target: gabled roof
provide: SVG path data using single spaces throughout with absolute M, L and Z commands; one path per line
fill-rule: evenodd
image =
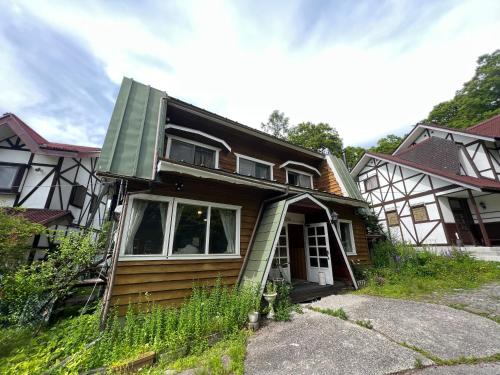
M 39 209 L 29 208 L 21 210 L 11 209 L 7 209 L 7 212 L 12 215 L 21 217 L 32 222 L 40 224 L 47 226 L 51 225 L 57 222 L 65 221 L 69 223 L 73 222 L 73 216 L 70 210 Z
M 48 141 L 14 114 L 10 113 L 6 113 L 0 117 L 0 127 L 5 126 L 9 127 L 24 143 L 28 149 L 34 153 L 48 155 L 72 157 L 98 157 L 100 153 L 100 148 L 57 143 Z
M 345 195 L 353 199 L 364 200 L 354 180 L 350 174 L 344 162 L 339 158 L 333 155 L 327 155 L 326 159 L 335 176 L 336 180 L 338 181 L 342 191 Z
M 500 114 L 498 115 L 466 129 L 468 133 L 489 137 L 500 138 Z
M 460 161 L 459 156 L 460 150 L 460 146 L 453 141 L 437 137 L 430 137 L 423 141 L 398 152 L 393 156 L 412 162 L 446 172 L 450 172 L 456 174 L 460 174 Z
M 479 178 L 461 175 L 448 171 L 443 168 L 434 167 L 414 161 L 404 159 L 395 155 L 382 154 L 380 153 L 367 152 L 358 163 L 351 173 L 356 174 L 360 171 L 359 165 L 365 165 L 368 160 L 371 157 L 390 162 L 400 165 L 440 178 L 449 182 L 475 190 L 500 191 L 500 182 L 486 178 Z
M 97 169 L 100 173 L 118 176 L 132 177 L 150 180 L 154 178 L 157 154 L 163 150 L 164 139 L 163 134 L 166 123 L 166 106 L 179 109 L 213 121 L 221 125 L 264 140 L 322 159 L 325 158 L 323 154 L 295 145 L 258 130 L 231 120 L 170 96 L 164 92 L 128 78 L 124 77 L 108 128 Z

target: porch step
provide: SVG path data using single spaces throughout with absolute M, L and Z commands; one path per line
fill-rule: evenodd
M 347 289 L 349 287 L 346 284 L 340 281 L 335 281 L 335 285 L 326 285 L 322 286 L 316 283 L 308 282 L 303 282 L 294 284 L 291 292 L 290 297 L 293 303 L 302 303 L 316 300 L 330 295 L 337 294 L 343 290 Z

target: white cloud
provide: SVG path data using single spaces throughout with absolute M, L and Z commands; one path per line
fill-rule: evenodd
M 460 85 L 473 75 L 476 57 L 496 49 L 500 30 L 500 1 L 471 1 L 456 2 L 444 13 L 437 13 L 434 20 L 419 20 L 406 32 L 400 21 L 412 11 L 433 13 L 434 7 L 414 10 L 410 3 L 390 3 L 390 13 L 384 15 L 384 22 L 362 37 L 324 39 L 317 34 L 306 35 L 303 43 L 290 48 L 298 7 L 280 8 L 272 24 L 265 24 L 268 18 L 256 19 L 227 2 L 221 1 L 180 2 L 151 17 L 137 17 L 134 12 L 113 11 L 118 5 L 106 6 L 98 2 L 49 2 L 37 1 L 15 2 L 20 8 L 28 9 L 56 28 L 75 37 L 104 65 L 106 73 L 113 82 L 120 83 L 122 76 L 128 76 L 166 91 L 170 94 L 248 125 L 258 127 L 273 109 L 280 109 L 290 116 L 293 123 L 303 121 L 328 122 L 338 129 L 346 144 L 363 144 L 391 132 L 395 132 L 426 117 L 433 105 L 451 98 Z M 19 74 L 11 67 L 16 66 L 12 61 L 0 67 L 0 75 Z M 26 94 L 22 90 L 11 97 L 13 102 Z M 322 16 L 322 28 L 328 28 L 329 17 Z M 365 20 L 352 19 L 352 29 Z M 335 30 L 342 36 L 354 30 Z M 162 9 L 162 2 L 154 3 L 154 9 Z M 52 120 L 46 119 L 47 132 Z M 388 37 L 392 30 L 398 30 Z

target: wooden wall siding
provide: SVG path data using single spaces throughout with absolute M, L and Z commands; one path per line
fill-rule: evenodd
M 279 168 L 280 165 L 289 160 L 301 162 L 312 166 L 319 169 L 324 160 L 320 156 L 316 157 L 293 150 L 235 130 L 226 128 L 217 123 L 183 112 L 170 106 L 167 111 L 170 123 L 187 127 L 203 131 L 226 141 L 232 149 L 232 151 L 221 150 L 219 157 L 219 168 L 225 171 L 232 173 L 236 171 L 236 157 L 234 153 L 242 154 L 272 163 L 274 163 L 273 174 L 274 179 L 281 183 L 286 183 L 286 179 L 285 170 Z M 191 136 L 186 136 L 186 138 L 194 138 Z
M 332 209 L 339 214 L 339 218 L 342 219 L 351 220 L 352 221 L 355 244 L 356 248 L 356 255 L 348 256 L 348 259 L 353 261 L 356 263 L 367 264 L 371 262 L 369 253 L 368 242 L 366 235 L 366 228 L 365 224 L 363 220 L 360 216 L 355 214 L 356 208 L 325 202 L 324 202 L 328 207 Z
M 325 191 L 339 195 L 342 195 L 342 192 L 337 180 L 333 172 L 329 167 L 325 159 L 321 164 L 319 169 L 321 174 L 321 176 L 315 178 L 314 185 L 315 188 L 321 191 Z
M 230 186 L 215 182 L 202 181 L 170 174 L 163 177 L 166 182 L 152 186 L 151 194 L 162 195 L 229 204 L 242 206 L 241 214 L 240 245 L 240 251 L 241 257 L 237 259 L 177 260 L 121 261 L 118 264 L 112 292 L 112 304 L 118 306 L 120 312 L 124 312 L 129 303 L 144 303 L 148 300 L 144 295 L 147 291 L 149 300 L 161 304 L 178 304 L 191 293 L 193 283 L 198 282 L 207 285 L 213 285 L 220 274 L 224 283 L 228 285 L 234 285 L 237 280 L 262 201 L 270 197 L 269 193 L 245 187 Z M 129 181 L 129 192 L 143 190 L 149 187 L 144 183 Z M 178 180 L 183 182 L 184 186 L 182 191 L 175 191 L 175 184 Z

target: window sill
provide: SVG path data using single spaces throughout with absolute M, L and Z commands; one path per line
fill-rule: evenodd
M 161 255 L 149 255 L 151 256 L 143 255 L 120 255 L 118 261 L 136 261 L 159 260 L 205 260 L 228 259 L 240 259 L 242 255 L 237 254 L 233 255 L 209 255 L 205 256 L 195 255 L 173 255 L 169 256 Z

